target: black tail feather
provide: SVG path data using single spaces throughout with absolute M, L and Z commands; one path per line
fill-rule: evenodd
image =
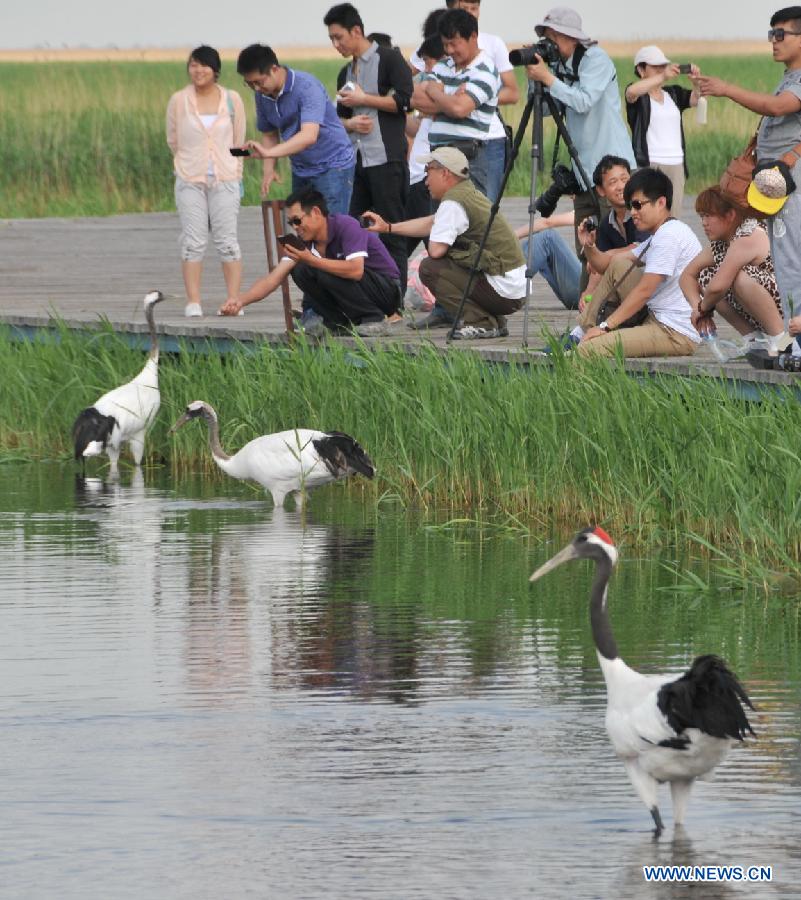
M 743 740 L 748 732 L 754 734 L 743 707 L 754 708 L 745 690 L 736 677 L 720 658 L 713 655 L 697 657 L 687 673 L 675 681 L 665 685 L 660 689 L 657 700 L 658 707 L 666 717 L 671 727 L 679 734 L 690 728 L 696 728 L 713 737 Z
M 338 478 L 356 472 L 361 474 L 370 479 L 375 476 L 375 468 L 370 458 L 356 440 L 346 434 L 339 432 L 328 432 L 325 437 L 313 441 L 314 446 L 327 467 L 333 476 Z
M 117 422 L 113 416 L 104 416 L 95 407 L 89 407 L 80 413 L 73 424 L 72 433 L 74 444 L 74 454 L 76 460 L 83 460 L 83 454 L 87 446 L 93 441 L 99 441 L 105 447 Z

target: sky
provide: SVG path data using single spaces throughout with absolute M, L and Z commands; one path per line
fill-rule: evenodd
M 277 46 L 326 44 L 326 31 L 321 21 L 332 0 L 267 0 L 235 3 L 206 0 L 67 0 L 38 0 L 34 3 L 1 0 L 0 47 L 4 49 L 24 49 L 36 47 L 182 47 L 208 43 L 221 48 L 237 48 L 257 41 Z M 638 3 L 627 0 L 599 0 L 574 7 L 582 14 L 585 31 L 598 39 L 627 40 L 680 38 L 702 40 L 761 39 L 766 33 L 771 12 L 778 8 L 741 0 L 703 2 L 684 0 Z M 412 45 L 418 40 L 420 25 L 428 12 L 437 5 L 435 0 L 362 0 L 356 3 L 368 29 L 390 33 L 397 44 Z M 499 35 L 509 43 L 518 45 L 531 40 L 534 27 L 550 6 L 525 0 L 483 0 L 482 29 Z

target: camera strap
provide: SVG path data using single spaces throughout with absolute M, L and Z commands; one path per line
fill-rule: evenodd
M 572 56 L 571 66 L 572 76 L 561 62 L 560 66 L 564 71 L 565 78 L 560 79 L 571 85 L 577 83 L 580 79 L 578 71 L 581 62 L 588 49 L 584 44 L 578 44 Z M 561 140 L 561 134 L 557 131 L 552 161 L 552 169 L 557 164 Z

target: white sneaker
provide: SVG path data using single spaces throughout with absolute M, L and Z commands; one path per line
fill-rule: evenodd
M 202 317 L 203 315 L 202 306 L 198 303 L 188 303 L 185 307 L 185 317 Z
M 778 335 L 766 337 L 767 348 L 770 355 L 775 357 L 779 353 L 785 351 L 793 340 L 791 336 L 787 332 L 783 332 Z

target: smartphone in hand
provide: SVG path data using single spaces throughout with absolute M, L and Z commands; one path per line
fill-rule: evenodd
M 233 147 L 229 151 L 232 156 L 239 157 L 246 157 L 250 156 L 250 152 L 247 148 Z
M 680 74 L 686 75 L 691 74 L 692 68 L 691 64 L 687 63 L 679 65 L 678 69 Z
M 303 250 L 307 249 L 306 245 L 297 235 L 291 234 L 286 234 L 284 235 L 280 235 L 276 237 L 277 242 L 283 246 L 286 245 L 290 246 L 298 250 Z

